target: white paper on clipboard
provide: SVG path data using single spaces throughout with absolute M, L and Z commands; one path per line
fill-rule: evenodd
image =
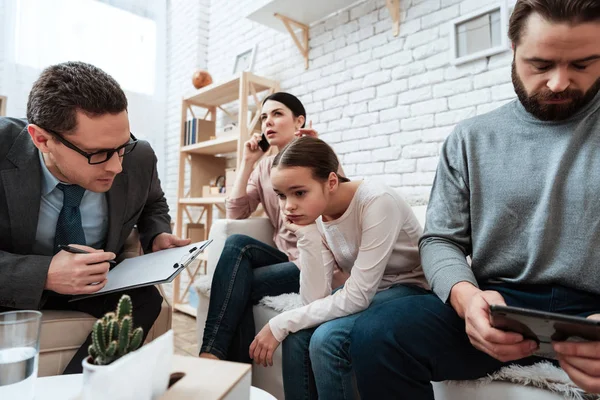
M 86 298 L 110 293 L 124 291 L 128 289 L 170 282 L 201 253 L 213 240 L 208 240 L 180 247 L 158 251 L 140 256 L 126 259 L 121 262 L 108 272 L 107 277 L 107 283 L 104 288 L 92 294 L 75 296 L 69 301 L 80 300 Z

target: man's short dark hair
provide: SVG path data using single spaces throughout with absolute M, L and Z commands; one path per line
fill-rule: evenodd
M 552 23 L 567 23 L 576 24 L 590 22 L 600 22 L 600 0 L 518 0 L 510 19 L 508 35 L 513 44 L 518 45 L 523 34 L 525 24 L 531 14 L 536 13 L 546 20 Z
M 66 62 L 46 68 L 34 84 L 29 96 L 27 106 L 27 116 L 28 122 L 59 133 L 68 133 L 76 129 L 76 111 L 80 111 L 92 117 L 107 114 L 116 114 L 127 110 L 127 97 L 115 79 L 97 67 L 83 62 Z

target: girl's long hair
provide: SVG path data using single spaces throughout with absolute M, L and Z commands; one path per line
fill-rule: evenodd
M 349 182 L 349 179 L 338 174 L 339 166 L 339 161 L 333 149 L 326 143 L 320 139 L 308 136 L 304 136 L 291 142 L 280 151 L 273 161 L 272 168 L 279 167 L 303 167 L 310 168 L 315 179 L 322 181 L 326 181 L 329 177 L 331 172 L 336 173 L 340 182 Z

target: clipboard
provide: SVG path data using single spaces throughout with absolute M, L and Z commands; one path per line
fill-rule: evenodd
M 108 282 L 102 289 L 97 292 L 90 294 L 72 296 L 69 302 L 102 295 L 119 292 L 146 286 L 172 282 L 174 278 L 202 253 L 213 240 L 209 240 L 195 243 L 185 246 L 163 250 L 123 260 L 108 272 L 107 277 Z

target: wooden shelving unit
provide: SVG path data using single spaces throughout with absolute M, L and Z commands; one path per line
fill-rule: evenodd
M 243 144 L 254 130 L 260 129 L 259 119 L 261 111 L 262 101 L 265 97 L 279 90 L 278 82 L 245 71 L 231 78 L 209 85 L 182 99 L 178 194 L 177 210 L 175 222 L 175 234 L 185 238 L 184 225 L 204 223 L 205 240 L 208 238 L 213 217 L 213 207 L 224 213 L 225 197 L 212 195 L 203 196 L 202 187 L 207 185 L 217 177 L 224 175 L 226 166 L 237 168 L 239 163 Z M 237 101 L 238 108 L 237 113 L 237 128 L 229 132 L 215 132 L 210 139 L 187 145 L 185 141 L 185 130 L 186 122 L 190 117 L 197 118 L 199 114 L 204 120 L 217 122 L 217 112 L 223 112 L 231 118 L 236 117 L 231 111 L 226 110 L 223 106 Z M 188 268 L 186 272 L 189 278 L 188 284 L 182 291 L 181 274 L 174 280 L 173 291 L 173 309 L 195 316 L 195 310 L 186 302 L 187 294 L 202 264 L 206 262 L 206 257 L 202 257 L 200 263 Z M 249 109 L 253 111 L 249 116 Z
M 230 135 L 211 140 L 206 141 L 191 145 L 181 147 L 181 153 L 195 154 L 214 155 L 235 152 L 237 151 L 238 134 Z

